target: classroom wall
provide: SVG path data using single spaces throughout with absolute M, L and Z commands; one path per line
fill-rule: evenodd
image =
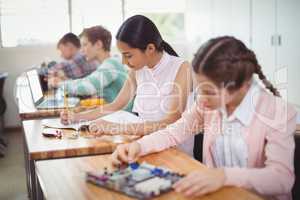
M 59 60 L 59 55 L 55 45 L 49 45 L 47 46 L 42 46 L 22 47 L 4 48 L 0 48 L 0 72 L 8 72 L 9 76 L 5 83 L 4 93 L 4 97 L 7 103 L 7 109 L 5 113 L 5 127 L 14 127 L 20 125 L 20 120 L 18 116 L 18 112 L 17 107 L 14 96 L 14 90 L 16 78 L 26 70 L 46 60 Z M 186 57 L 188 52 L 185 44 L 173 44 L 175 49 L 181 56 Z M 118 52 L 115 46 L 112 49 L 112 54 L 117 54 Z
M 53 59 L 58 59 L 59 57 L 58 53 L 56 49 L 55 45 L 51 45 L 47 46 L 22 47 L 4 48 L 0 48 L 0 72 L 8 72 L 8 78 L 5 83 L 4 93 L 4 97 L 6 101 L 7 105 L 7 109 L 5 115 L 5 127 L 12 127 L 20 125 L 20 121 L 18 117 L 18 113 L 17 106 L 15 101 L 14 94 L 15 81 L 18 76 L 24 71 L 29 68 L 46 60 Z
M 300 32 L 299 22 L 300 14 L 299 15 L 300 4 L 300 0 L 289 0 L 281 1 L 271 0 L 267 1 L 255 0 L 187 0 L 187 7 L 185 28 L 187 37 L 191 44 L 188 49 L 194 49 L 204 42 L 213 37 L 228 35 L 233 36 L 243 41 L 248 47 L 254 51 L 265 75 L 279 90 L 283 98 L 286 99 L 300 110 L 300 95 L 299 91 L 300 79 L 298 78 L 300 71 L 300 61 L 299 57 L 300 47 L 300 40 L 299 36 Z

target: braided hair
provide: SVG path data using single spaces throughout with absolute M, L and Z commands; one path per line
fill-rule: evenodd
M 266 77 L 262 71 L 262 69 L 257 60 L 256 56 L 253 51 L 247 48 L 243 42 L 233 37 L 225 36 L 221 37 L 218 37 L 210 40 L 200 47 L 195 56 L 192 62 L 193 70 L 197 73 L 201 72 L 213 81 L 216 85 L 220 87 L 223 85 L 230 91 L 234 91 L 242 87 L 243 83 L 251 79 L 254 73 L 258 75 L 259 78 L 265 86 L 268 89 L 276 96 L 280 96 L 279 92 L 273 85 Z

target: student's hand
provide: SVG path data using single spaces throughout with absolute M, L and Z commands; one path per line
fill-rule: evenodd
M 116 149 L 112 154 L 111 157 L 113 166 L 114 165 L 119 165 L 123 163 L 127 163 L 136 162 L 140 154 L 141 150 L 140 144 L 136 142 L 132 142 L 132 143 L 118 145 Z
M 95 121 L 90 123 L 88 126 L 89 134 L 90 134 L 94 136 L 100 136 L 104 134 L 104 131 L 102 126 L 100 122 L 98 122 L 98 119 L 96 123 Z
M 60 85 L 58 84 L 63 81 L 63 79 L 59 77 L 55 76 L 49 76 L 48 79 L 48 87 L 51 88 L 56 88 Z
M 55 70 L 49 70 L 48 73 L 48 78 L 53 77 L 57 77 L 61 79 L 65 79 L 63 80 L 67 79 L 67 78 L 63 70 L 57 70 L 59 71 Z
M 71 124 L 76 122 L 78 121 L 77 118 L 76 114 L 74 112 L 70 111 L 63 110 L 60 114 L 61 123 L 65 125 Z
M 102 119 L 99 119 L 89 124 L 89 133 L 95 136 L 108 135 L 116 135 L 121 134 L 120 129 L 121 125 L 117 123 L 113 123 Z
M 208 168 L 204 170 L 195 171 L 189 174 L 185 177 L 179 181 L 174 184 L 173 187 L 177 193 L 178 192 L 182 193 L 186 196 L 191 197 L 201 196 L 211 192 L 213 192 L 219 189 L 223 186 L 224 186 L 225 180 L 225 174 L 223 169 L 210 169 Z

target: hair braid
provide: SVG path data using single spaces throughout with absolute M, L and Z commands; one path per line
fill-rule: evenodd
M 257 63 L 255 73 L 257 74 L 259 78 L 263 83 L 267 89 L 268 89 L 276 96 L 280 97 L 280 93 L 279 92 L 273 85 L 269 80 L 268 81 L 265 75 L 264 75 L 261 69 L 261 66 L 258 64 Z

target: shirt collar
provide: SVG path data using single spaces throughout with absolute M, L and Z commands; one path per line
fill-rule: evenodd
M 160 73 L 161 69 L 165 67 L 162 66 L 166 65 L 167 61 L 168 63 L 168 58 L 169 58 L 167 53 L 166 53 L 164 50 L 161 58 L 157 64 L 151 69 L 149 69 L 153 74 L 157 74 Z

